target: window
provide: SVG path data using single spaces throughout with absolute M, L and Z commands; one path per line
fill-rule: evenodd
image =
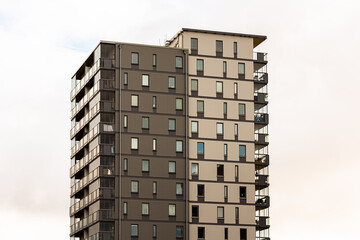
M 176 173 L 176 162 L 170 161 L 169 162 L 169 173 Z
M 223 107 L 223 112 L 225 116 L 227 113 L 227 104 L 228 103 L 224 102 Z
M 205 228 L 203 227 L 198 227 L 198 239 L 205 239 Z
M 246 187 L 240 187 L 240 198 L 246 198 Z
M 139 96 L 137 95 L 131 95 L 131 107 L 138 107 L 139 101 Z
M 183 110 L 183 99 L 181 98 L 176 98 L 176 110 Z
M 217 176 L 219 176 L 223 177 L 224 175 L 224 165 L 218 164 L 217 165 Z
M 239 172 L 238 166 L 236 164 L 235 169 L 235 178 L 238 178 Z
M 234 83 L 234 95 L 237 95 L 238 93 L 238 84 L 236 83 Z
M 218 40 L 216 42 L 216 52 L 218 53 L 222 53 L 223 51 L 223 42 Z
M 183 68 L 183 57 L 177 56 L 176 59 L 176 68 Z
M 127 171 L 128 169 L 128 160 L 126 157 L 124 160 L 124 169 L 122 170 Z
M 223 74 L 226 74 L 227 72 L 227 62 L 225 61 L 223 61 Z
M 131 54 L 131 64 L 135 64 L 138 65 L 139 63 L 139 53 L 134 52 L 132 53 Z
M 168 88 L 173 89 L 175 89 L 176 85 L 175 87 L 176 84 L 175 83 L 175 77 L 168 77 Z
M 197 145 L 197 154 L 199 154 L 203 155 L 204 153 L 204 143 L 202 142 L 198 142 Z
M 245 116 L 245 104 L 239 103 L 238 107 L 239 106 L 238 112 L 239 110 L 239 116 Z
M 226 144 L 224 144 L 224 156 L 227 157 L 228 153 L 228 145 Z
M 142 203 L 142 215 L 149 215 L 149 203 Z
M 234 124 L 234 135 L 237 136 L 238 136 L 238 124 Z
M 196 121 L 191 121 L 191 132 L 194 133 L 198 133 L 198 122 Z
M 136 224 L 131 224 L 131 237 L 138 237 L 138 225 Z
M 168 119 L 168 130 L 171 131 L 175 131 L 176 129 L 176 120 L 174 119 Z
M 217 135 L 223 135 L 223 123 L 217 123 L 216 126 L 216 131 Z
M 176 152 L 183 152 L 183 141 L 179 140 L 177 140 L 176 143 Z
M 198 80 L 196 79 L 192 79 L 191 82 L 191 91 L 196 91 L 197 93 L 198 89 Z
M 157 182 L 154 181 L 152 185 L 152 190 L 153 194 L 157 194 Z
M 152 233 L 153 238 L 154 237 L 157 237 L 157 226 L 155 225 L 154 224 L 152 230 L 153 228 Z
M 124 122 L 123 125 L 124 123 L 124 128 L 127 128 L 128 126 L 128 116 L 125 115 L 124 118 Z
M 228 240 L 228 228 L 225 228 L 224 231 L 224 236 L 225 240 Z
M 198 163 L 192 163 L 192 175 L 198 175 L 199 173 L 199 168 Z
M 237 42 L 234 42 L 233 46 L 233 50 L 235 55 L 237 54 Z
M 228 197 L 228 186 L 224 186 L 224 198 L 227 199 Z
M 169 216 L 176 216 L 176 205 L 174 204 L 169 204 Z
M 220 219 L 224 219 L 224 207 L 217 207 L 217 218 Z
M 142 117 L 142 129 L 149 129 L 149 117 Z
M 145 74 L 143 74 L 142 77 L 142 86 L 147 86 L 148 88 L 149 84 L 149 75 Z
M 197 188 L 198 196 L 202 196 L 203 198 L 204 194 L 204 185 L 202 184 L 198 184 L 198 190 Z
M 235 220 L 239 220 L 239 207 L 235 207 Z
M 153 151 L 156 151 L 157 149 L 157 139 L 154 138 L 153 140 L 153 144 L 152 145 Z
M 128 212 L 127 211 L 127 202 L 124 202 L 123 205 L 123 213 L 125 216 Z
M 245 74 L 245 64 L 243 63 L 238 63 L 238 74 L 242 74 L 241 75 Z
M 204 60 L 202 59 L 197 59 L 197 71 L 204 71 Z
M 152 56 L 152 66 L 155 67 L 156 67 L 157 61 L 157 56 L 158 55 L 154 54 Z
M 183 195 L 183 184 L 181 183 L 177 183 L 176 186 L 176 195 Z
M 153 96 L 152 101 L 152 108 L 155 109 L 156 109 L 157 103 L 157 97 L 155 96 Z
M 183 226 L 176 226 L 176 238 L 183 238 Z
M 142 172 L 149 172 L 149 160 L 142 160 Z
M 198 218 L 199 216 L 199 206 L 193 205 L 192 208 L 192 217 Z
M 124 74 L 124 85 L 128 85 L 128 74 L 126 71 Z
M 242 157 L 246 157 L 246 145 L 239 145 L 239 156 Z
M 247 229 L 240 229 L 240 240 L 247 240 Z
M 138 193 L 139 189 L 138 183 L 139 185 L 138 181 L 131 181 L 131 192 L 134 193 Z
M 204 111 L 204 101 L 198 100 L 197 103 L 197 112 L 199 113 L 203 113 Z
M 197 51 L 198 49 L 198 39 L 196 38 L 191 38 L 191 50 L 193 50 Z
M 134 150 L 138 150 L 138 145 L 139 139 L 137 138 L 131 138 L 131 149 Z
M 216 93 L 223 93 L 223 82 L 216 82 Z

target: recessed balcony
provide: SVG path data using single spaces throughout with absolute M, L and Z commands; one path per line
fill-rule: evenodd
M 267 53 L 258 52 L 254 52 L 253 54 L 254 66 L 254 70 L 256 71 L 261 68 L 267 64 Z
M 254 103 L 260 105 L 264 106 L 264 105 L 268 104 L 268 94 L 266 93 L 259 93 L 255 92 L 254 95 Z
M 254 120 L 255 124 L 257 124 L 268 125 L 269 123 L 269 114 L 265 113 L 255 113 L 254 116 Z
M 255 133 L 255 145 L 262 145 L 267 146 L 269 143 L 268 134 L 262 133 Z
M 269 155 L 267 154 L 255 154 L 255 166 L 257 170 L 261 169 L 265 167 L 269 166 Z
M 259 190 L 269 187 L 268 177 L 270 176 L 266 175 L 255 175 L 255 189 L 258 190 Z
M 262 216 L 258 216 L 257 218 L 256 216 L 256 230 L 262 230 L 266 229 L 270 227 L 270 221 L 269 217 Z
M 256 195 L 255 198 L 255 202 L 256 210 L 261 210 L 267 208 L 271 207 L 270 206 L 270 197 L 268 196 Z

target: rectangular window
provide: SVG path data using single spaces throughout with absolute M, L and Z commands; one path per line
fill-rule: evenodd
M 149 203 L 142 203 L 142 215 L 149 215 Z
M 169 173 L 176 173 L 176 162 L 172 161 L 169 161 Z
M 228 154 L 228 145 L 226 144 L 224 144 L 224 156 L 226 157 Z
M 128 160 L 126 157 L 124 160 L 124 171 L 127 171 L 128 169 Z
M 142 160 L 142 172 L 149 172 L 149 160 Z
M 139 96 L 137 95 L 131 95 L 131 107 L 138 107 L 139 101 Z
M 156 67 L 157 61 L 157 55 L 155 54 L 153 54 L 152 59 L 152 66 L 155 67 Z
M 224 207 L 217 207 L 217 218 L 220 219 L 224 219 Z
M 223 41 L 216 40 L 216 52 L 218 53 L 222 53 L 223 51 Z
M 175 82 L 175 80 L 176 82 L 175 77 L 168 77 L 168 88 L 173 89 L 175 89 L 176 85 Z
M 197 103 L 197 112 L 200 113 L 204 113 L 204 101 L 198 100 Z
M 169 216 L 176 216 L 176 205 L 174 204 L 169 204 Z
M 157 194 L 157 182 L 154 181 L 152 185 L 152 190 L 153 194 Z
M 142 129 L 149 129 L 149 117 L 142 117 Z
M 237 95 L 238 93 L 238 83 L 234 83 L 234 95 Z
M 235 165 L 235 178 L 238 178 L 239 174 L 239 170 L 238 165 Z
M 139 53 L 135 52 L 132 52 L 131 55 L 131 64 L 134 64 L 138 65 L 139 63 Z
M 125 115 L 124 118 L 124 124 L 123 122 L 124 128 L 126 128 L 128 127 L 128 116 Z
M 216 126 L 216 131 L 217 135 L 223 135 L 223 123 L 217 123 Z
M 123 205 L 123 213 L 125 216 L 128 212 L 127 211 L 127 202 L 124 202 Z
M 183 238 L 183 226 L 176 226 L 176 238 Z
M 147 86 L 148 88 L 149 84 L 149 75 L 145 74 L 143 74 L 142 77 L 142 86 Z
M 192 217 L 198 218 L 199 216 L 199 206 L 195 205 L 192 205 Z
M 239 145 L 239 156 L 242 157 L 246 157 L 246 145 Z
M 194 133 L 198 133 L 198 122 L 196 121 L 191 121 L 191 132 Z
M 234 54 L 237 54 L 237 42 L 234 42 L 233 45 L 233 50 Z
M 246 198 L 246 187 L 240 187 L 240 198 Z
M 198 163 L 192 163 L 192 175 L 198 175 L 199 173 L 199 168 Z
M 157 139 L 154 138 L 153 141 L 152 147 L 153 151 L 157 151 Z
M 228 240 L 228 228 L 223 229 L 226 230 L 224 232 L 224 236 L 225 240 Z
M 217 80 L 216 85 L 216 93 L 223 93 L 223 82 L 218 82 Z
M 205 227 L 198 227 L 198 239 L 205 239 Z
M 224 186 L 224 198 L 227 199 L 228 197 L 228 186 Z
M 238 136 L 238 124 L 234 124 L 234 135 L 237 136 Z
M 224 175 L 224 165 L 220 164 L 217 164 L 217 176 L 223 177 Z
M 197 93 L 198 89 L 198 80 L 196 79 L 192 79 L 191 82 L 191 91 L 196 91 Z
M 131 192 L 134 193 L 138 193 L 139 189 L 138 183 L 139 185 L 138 181 L 131 181 Z
M 204 60 L 202 59 L 197 59 L 197 71 L 204 71 Z
M 181 183 L 177 183 L 176 186 L 176 195 L 183 195 L 183 184 Z
M 138 225 L 136 224 L 131 224 L 131 237 L 138 237 Z
M 183 99 L 181 98 L 176 98 L 176 110 L 183 110 Z
M 153 238 L 157 237 L 157 226 L 155 225 L 154 224 L 152 230 L 153 228 L 152 233 Z
M 204 188 L 205 188 L 203 184 L 198 184 L 198 186 L 197 190 L 198 194 L 197 193 L 198 196 L 203 197 L 204 195 Z
M 197 51 L 198 49 L 198 39 L 196 38 L 191 38 L 191 50 L 193 50 Z
M 175 131 L 176 129 L 176 120 L 174 119 L 168 119 L 168 130 L 171 131 Z
M 245 104 L 239 103 L 238 107 L 239 109 L 238 108 L 239 114 L 239 116 L 245 116 Z
M 235 220 L 239 220 L 239 207 L 235 207 Z
M 155 109 L 156 109 L 157 103 L 157 97 L 155 96 L 153 96 L 152 101 L 152 108 Z
M 238 63 L 238 74 L 242 74 L 241 75 L 245 74 L 245 64 L 243 63 Z
M 227 113 L 227 104 L 228 103 L 224 102 L 223 107 L 223 112 L 225 116 Z
M 126 71 L 124 74 L 124 85 L 128 85 L 128 74 Z
M 183 57 L 177 56 L 176 57 L 176 68 L 183 68 Z
M 138 146 L 139 140 L 138 138 L 131 138 L 131 149 L 134 150 L 138 150 Z
M 247 229 L 240 229 L 240 240 L 247 240 Z
M 202 142 L 198 142 L 197 145 L 197 154 L 203 155 L 204 153 L 204 143 Z
M 225 61 L 223 61 L 223 74 L 226 74 L 227 72 L 227 62 Z
M 176 143 L 176 152 L 183 152 L 183 141 L 179 140 L 177 140 Z

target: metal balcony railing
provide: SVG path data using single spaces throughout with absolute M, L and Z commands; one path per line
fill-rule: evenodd
M 100 151 L 100 147 L 99 145 L 94 148 L 94 149 L 90 151 L 90 153 L 85 156 L 81 159 L 74 165 L 70 168 L 70 176 L 73 177 L 75 173 L 76 173 L 82 169 L 85 166 L 97 157 L 99 156 Z
M 102 220 L 113 220 L 115 211 L 113 210 L 100 210 L 96 212 L 95 212 L 87 217 L 77 222 L 70 226 L 70 234 L 72 235 L 79 231 L 92 225 L 96 222 Z
M 71 149 L 71 158 L 78 152 L 94 138 L 98 135 L 100 131 L 100 124 L 99 124 L 94 127 L 94 128 L 90 130 L 90 132 L 85 135 L 82 139 L 77 142 L 76 143 Z
M 88 82 L 96 73 L 98 69 L 99 71 L 100 65 L 100 59 L 98 59 L 92 66 L 89 70 L 80 81 L 77 81 L 77 83 L 75 87 L 72 90 L 70 94 L 71 100 L 73 100 L 73 99 L 80 91 Z
M 259 52 L 253 52 L 253 60 L 262 62 L 266 62 L 267 60 L 267 53 Z
M 269 135 L 267 134 L 259 133 L 255 133 L 255 144 L 267 145 L 269 142 Z
M 256 123 L 263 124 L 268 124 L 269 122 L 269 115 L 266 113 L 255 113 L 254 116 L 255 125 Z
M 254 72 L 254 75 L 253 77 L 255 84 L 256 82 L 266 84 L 268 83 L 268 73 L 264 72 Z
M 112 232 L 100 232 L 98 233 L 97 233 L 85 239 L 86 240 L 112 240 L 116 239 L 114 237 L 114 233 Z
M 97 82 L 89 91 L 89 92 L 85 94 L 83 98 L 77 103 L 75 107 L 72 108 L 71 113 L 71 119 L 74 118 L 74 117 L 87 103 L 97 94 L 100 89 L 100 82 Z
M 75 124 L 75 126 L 71 129 L 70 133 L 70 137 L 73 138 L 76 133 L 78 132 L 88 123 L 96 116 L 96 114 L 100 112 L 100 102 L 98 102 L 81 120 Z

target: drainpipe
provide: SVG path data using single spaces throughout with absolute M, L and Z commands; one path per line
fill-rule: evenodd
M 122 51 L 122 47 L 120 43 L 119 48 L 119 125 L 120 123 L 119 132 L 119 215 L 119 240 L 121 240 L 121 211 L 122 207 L 121 200 L 121 188 L 122 190 L 121 183 L 121 173 L 122 175 L 121 169 L 122 171 L 121 162 L 122 164 L 121 157 L 121 134 L 122 128 L 121 130 L 122 125 L 121 108 L 121 95 L 122 97 L 121 90 L 122 77 L 121 68 L 121 63 Z
M 189 156 L 188 143 L 189 139 L 188 134 L 189 131 L 188 126 L 188 54 L 187 50 L 184 51 L 185 55 L 185 84 L 185 132 L 185 155 L 186 153 L 185 160 L 185 167 L 186 171 L 185 173 L 185 177 L 186 185 L 185 183 L 186 193 L 186 200 L 185 211 L 186 211 L 185 215 L 186 221 L 185 219 L 186 224 L 185 226 L 186 240 L 190 239 L 189 238 L 189 186 L 189 162 L 188 164 L 189 159 L 188 154 Z

